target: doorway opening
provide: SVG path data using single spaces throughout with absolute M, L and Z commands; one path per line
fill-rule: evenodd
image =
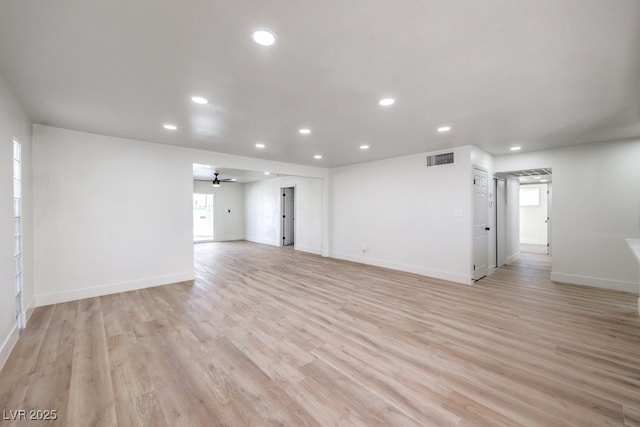
M 529 253 L 549 255 L 550 251 L 549 236 L 549 221 L 550 217 L 548 208 L 548 204 L 550 197 L 550 184 L 547 182 L 539 183 L 521 183 L 520 190 L 519 208 L 520 220 L 520 251 L 524 253 Z
M 520 254 L 535 254 L 545 256 L 545 262 L 551 263 L 552 245 L 551 233 L 552 215 L 552 168 L 539 168 L 496 173 L 494 177 L 495 199 L 495 207 L 494 211 L 496 228 L 495 237 L 495 250 L 496 269 L 520 258 Z
M 281 238 L 282 246 L 291 246 L 295 245 L 295 187 L 281 187 L 281 213 L 282 217 L 281 226 Z
M 507 264 L 507 235 L 506 237 L 507 223 L 506 217 L 507 211 L 507 178 L 498 178 L 497 175 L 494 179 L 494 187 L 495 203 L 492 207 L 494 216 L 495 246 L 494 244 L 495 256 L 495 268 L 499 268 Z
M 194 243 L 210 242 L 214 241 L 214 194 L 193 193 L 193 237 Z

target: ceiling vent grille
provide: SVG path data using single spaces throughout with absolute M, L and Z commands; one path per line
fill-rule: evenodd
M 449 164 L 454 164 L 454 152 L 450 152 L 446 153 L 431 155 L 427 156 L 427 167 L 442 165 Z

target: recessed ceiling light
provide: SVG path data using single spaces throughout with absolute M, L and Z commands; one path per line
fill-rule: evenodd
M 265 171 L 264 174 L 266 175 L 270 175 L 270 172 L 269 171 Z
M 512 151 L 517 151 L 521 149 L 521 147 L 519 146 L 514 146 L 509 149 Z
M 301 128 L 300 130 L 299 128 L 299 133 L 302 134 L 306 135 L 311 133 L 311 130 L 307 128 Z
M 164 124 L 163 127 L 168 130 L 177 130 L 177 126 L 172 124 Z
M 438 127 L 437 130 L 440 133 L 445 133 L 450 131 L 451 129 L 451 127 L 449 126 L 440 126 L 442 127 Z
M 314 155 L 314 159 L 322 159 L 322 155 L 316 154 L 318 155 Z
M 271 32 L 267 30 L 258 30 L 253 33 L 253 40 L 258 44 L 264 46 L 270 46 L 274 44 L 276 40 L 275 35 Z
M 395 99 L 391 98 L 384 98 L 379 101 L 379 105 L 382 106 L 389 106 L 394 104 L 395 103 Z
M 367 150 L 371 147 L 370 146 L 365 144 L 366 145 L 361 145 L 359 148 L 362 150 Z
M 200 104 L 207 104 L 208 102 L 209 101 L 205 98 L 200 96 L 194 96 L 190 99 L 195 103 Z
M 257 148 L 261 148 L 259 149 L 265 148 L 265 144 L 261 143 L 256 143 L 255 146 Z

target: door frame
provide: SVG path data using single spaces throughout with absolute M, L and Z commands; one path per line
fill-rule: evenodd
M 539 186 L 540 190 L 540 199 L 542 204 L 542 198 L 544 197 L 546 204 L 546 209 L 544 213 L 545 219 L 545 224 L 544 231 L 546 234 L 544 241 L 544 245 L 546 246 L 546 255 L 551 255 L 551 243 L 550 227 L 551 209 L 550 203 L 551 193 L 551 182 L 532 182 L 528 183 L 520 183 L 520 189 L 525 188 L 529 186 Z M 520 218 L 519 223 L 522 228 L 522 206 L 518 210 Z M 545 190 L 546 190 L 546 194 L 543 194 Z
M 552 257 L 552 196 L 552 178 L 551 181 L 547 182 L 547 242 L 547 255 Z
M 513 227 L 509 227 L 515 218 L 519 224 L 520 217 L 519 210 L 519 198 L 509 198 L 509 183 L 511 179 L 518 179 L 517 172 L 526 171 L 533 169 L 548 169 L 550 178 L 546 183 L 549 193 L 547 199 L 548 220 L 547 229 L 548 253 L 553 267 L 553 258 L 551 257 L 553 249 L 552 236 L 553 206 L 552 200 L 553 194 L 553 168 L 548 166 L 538 166 L 540 167 L 521 168 L 519 169 L 500 171 L 493 170 L 495 180 L 505 181 L 504 195 L 496 189 L 497 216 L 496 225 L 496 247 L 498 248 L 500 244 L 500 240 L 504 238 L 505 248 L 505 263 L 501 264 L 500 252 L 496 256 L 497 265 L 496 268 L 510 264 L 519 258 L 520 252 L 510 254 L 506 251 L 510 248 L 514 240 Z M 500 208 L 505 210 L 503 217 L 499 215 Z M 503 195 L 504 196 L 505 204 L 499 203 Z
M 496 216 L 495 225 L 496 251 L 496 269 L 501 267 L 507 264 L 506 243 L 506 227 L 507 223 L 506 219 L 507 211 L 507 184 L 506 179 L 494 176 L 495 194 L 495 199 L 496 207 L 495 212 Z M 498 184 L 501 182 L 502 186 Z
M 286 246 L 292 246 L 295 248 L 296 244 L 297 228 L 297 223 L 296 219 L 297 213 L 297 191 L 295 183 L 294 185 L 287 185 L 279 187 L 280 213 L 280 219 L 279 217 L 280 227 L 279 246 L 283 247 L 285 234 L 284 225 L 285 206 L 284 199 L 282 194 L 285 189 L 291 188 L 293 192 L 293 243 Z

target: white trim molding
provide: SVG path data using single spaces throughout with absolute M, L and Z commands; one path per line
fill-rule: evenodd
M 638 286 L 636 283 L 602 278 L 585 276 L 563 273 L 551 272 L 550 279 L 555 282 L 579 285 L 614 290 L 634 293 L 638 293 Z
M 236 241 L 238 241 L 245 240 L 243 235 L 229 235 L 227 236 L 216 236 L 216 238 L 212 241 L 217 242 Z
M 3 368 L 9 357 L 18 340 L 19 334 L 18 330 L 17 325 L 14 325 L 10 332 L 0 347 L 0 370 Z
M 32 314 L 36 307 L 35 306 L 35 297 L 32 297 L 28 304 L 24 307 L 25 313 L 25 327 L 27 326 Z
M 474 284 L 471 277 L 455 273 L 406 264 L 374 258 L 349 255 L 350 254 L 332 252 L 329 257 L 365 264 L 377 266 L 416 274 L 428 277 L 454 282 L 459 284 L 470 285 Z
M 521 256 L 520 252 L 518 252 L 507 257 L 506 261 L 506 265 L 508 265 L 514 262 L 519 260 Z
M 195 276 L 193 271 L 171 275 L 154 277 L 133 281 L 116 283 L 51 293 L 36 295 L 35 300 L 37 307 L 54 304 L 101 296 L 123 292 L 165 285 L 173 284 L 186 281 L 194 280 Z
M 310 253 L 318 255 L 322 255 L 322 251 L 321 249 L 304 246 L 298 245 L 294 243 L 294 249 L 299 251 L 304 252 Z

